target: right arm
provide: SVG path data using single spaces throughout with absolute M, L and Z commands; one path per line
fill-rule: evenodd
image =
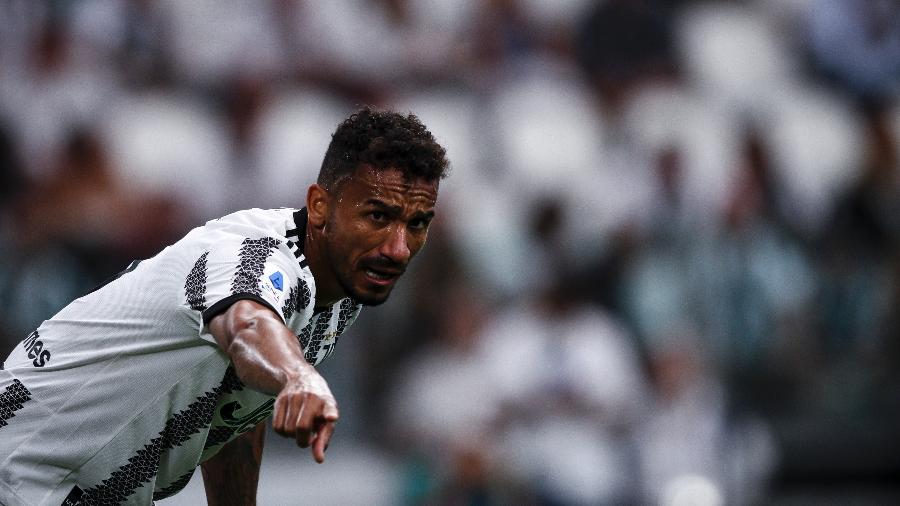
M 253 300 L 240 300 L 231 305 L 227 310 L 213 317 L 209 324 L 210 331 L 219 345 L 229 356 L 241 381 L 252 389 L 276 396 L 273 417 L 273 428 L 278 434 L 296 439 L 298 445 L 304 448 L 311 446 L 314 459 L 320 463 L 324 461 L 325 451 L 339 416 L 336 402 L 326 382 L 311 365 L 306 362 L 296 336 L 272 310 Z

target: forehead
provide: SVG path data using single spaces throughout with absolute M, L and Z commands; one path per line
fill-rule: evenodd
M 421 179 L 407 179 L 399 169 L 377 169 L 367 166 L 362 166 L 349 179 L 344 182 L 341 192 L 343 196 L 357 202 L 363 202 L 370 198 L 375 198 L 393 203 L 412 202 L 427 206 L 435 206 L 438 192 L 438 182 Z

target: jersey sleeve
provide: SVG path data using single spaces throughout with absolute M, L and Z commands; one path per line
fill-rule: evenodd
M 209 332 L 208 325 L 212 318 L 228 309 L 232 304 L 240 300 L 253 300 L 267 307 L 277 314 L 282 321 L 286 321 L 285 309 L 292 286 L 298 282 L 296 275 L 296 260 L 281 240 L 272 237 L 248 238 L 235 242 L 221 242 L 198 257 L 185 284 L 186 305 L 200 314 L 200 337 L 211 342 L 216 341 Z

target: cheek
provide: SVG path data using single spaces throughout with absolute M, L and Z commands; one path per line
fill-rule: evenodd
M 383 239 L 383 232 L 373 228 L 366 220 L 354 220 L 347 223 L 346 227 L 341 229 L 341 233 L 334 236 L 336 250 L 341 251 L 344 257 L 344 261 L 351 263 L 358 261 L 360 257 L 365 256 L 377 250 Z
M 426 242 L 427 238 L 427 232 L 424 232 L 419 235 L 415 235 L 410 237 L 408 245 L 410 250 L 411 256 L 413 256 L 419 252 L 424 246 Z

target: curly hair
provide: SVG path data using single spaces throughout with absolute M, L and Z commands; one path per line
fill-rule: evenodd
M 360 166 L 369 166 L 379 169 L 395 168 L 401 170 L 407 179 L 422 179 L 434 181 L 444 178 L 448 172 L 448 162 L 445 150 L 414 114 L 404 115 L 389 110 L 376 110 L 366 106 L 350 116 L 338 126 L 327 149 L 318 177 L 318 184 L 327 189 L 335 188 L 345 178 L 352 175 Z

